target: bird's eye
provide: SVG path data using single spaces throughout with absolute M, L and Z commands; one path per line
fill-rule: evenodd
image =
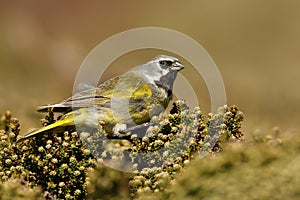
M 160 65 L 163 66 L 167 66 L 167 67 L 172 65 L 173 64 L 172 61 L 166 60 L 168 61 L 165 60 L 161 60 L 163 61 L 159 61 Z
M 167 63 L 163 60 L 158 62 L 161 64 L 159 65 L 165 66 L 166 64 Z

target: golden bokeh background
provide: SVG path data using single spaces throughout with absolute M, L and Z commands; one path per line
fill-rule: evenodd
M 244 131 L 251 132 L 258 128 L 268 132 L 274 126 L 279 126 L 282 130 L 293 131 L 299 129 L 300 75 L 300 2 L 291 0 L 283 1 L 264 0 L 242 1 L 238 0 L 218 1 L 140 1 L 136 0 L 128 1 L 95 1 L 91 2 L 77 1 L 9 1 L 1 0 L 0 8 L 0 112 L 10 109 L 21 122 L 22 133 L 26 133 L 29 128 L 40 126 L 39 119 L 44 116 L 35 112 L 35 108 L 39 105 L 58 102 L 70 96 L 72 91 L 76 73 L 84 59 L 95 46 L 112 35 L 129 29 L 148 26 L 169 28 L 183 33 L 195 39 L 206 49 L 217 65 L 223 77 L 226 89 L 228 104 L 237 104 L 245 114 Z M 103 78 L 103 80 L 126 71 L 127 67 L 132 67 L 144 62 L 155 54 L 156 50 L 141 50 L 124 55 L 113 63 Z M 210 105 L 208 92 L 201 77 L 195 76 L 195 72 L 191 66 L 182 72 L 185 77 L 191 81 L 199 96 L 199 102 L 204 112 L 209 112 Z

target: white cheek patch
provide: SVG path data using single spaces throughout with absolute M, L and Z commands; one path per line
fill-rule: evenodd
M 169 70 L 167 69 L 162 69 L 161 73 L 162 75 L 163 76 L 164 76 L 169 73 Z
M 157 62 L 151 61 L 146 64 L 142 65 L 131 70 L 130 71 L 141 77 L 150 84 L 156 85 L 155 83 L 161 80 L 162 77 L 167 75 L 169 72 L 169 70 L 167 69 L 162 69 Z
M 155 82 L 160 81 L 160 80 L 163 76 L 167 75 L 169 71 L 167 69 L 163 69 L 158 71 L 154 71 L 151 73 L 147 74 L 146 73 L 144 77 L 150 82 L 148 83 L 154 84 L 155 86 Z
M 155 67 L 156 68 L 150 69 L 146 69 L 148 70 L 141 72 L 140 70 L 138 74 L 138 75 L 142 77 L 148 81 L 146 82 L 152 83 L 150 84 L 155 84 L 155 81 L 159 81 L 161 77 L 168 73 L 168 70 L 159 69 Z

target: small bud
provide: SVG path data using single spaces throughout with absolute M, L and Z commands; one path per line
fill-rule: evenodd
M 10 119 L 12 114 L 11 113 L 8 109 L 7 111 L 5 111 L 4 115 L 6 119 Z
M 63 169 L 67 169 L 68 167 L 68 165 L 64 163 L 64 164 L 61 165 L 62 170 Z
M 80 171 L 76 170 L 74 173 L 75 176 L 78 176 L 82 173 Z
M 77 189 L 76 189 L 74 193 L 75 196 L 77 196 L 81 194 L 81 190 Z
M 9 138 L 14 138 L 16 136 L 15 133 L 11 132 L 9 134 Z
M 44 152 L 45 150 L 43 146 L 40 146 L 38 149 L 39 152 Z
M 55 158 L 54 158 L 50 161 L 54 164 L 57 164 L 58 162 L 59 161 Z
M 5 162 L 7 165 L 11 165 L 12 163 L 11 159 L 6 159 Z
M 65 185 L 65 183 L 63 182 L 61 182 L 57 185 L 60 187 L 64 187 Z
M 74 133 L 71 133 L 72 138 L 77 138 L 78 137 L 78 133 L 76 132 L 72 132 Z
M 51 159 L 52 158 L 52 154 L 46 154 L 46 158 L 49 159 Z
M 85 153 L 83 154 L 87 156 L 90 155 L 90 150 L 88 149 L 84 149 L 83 153 Z
M 47 144 L 52 144 L 52 140 L 47 140 Z

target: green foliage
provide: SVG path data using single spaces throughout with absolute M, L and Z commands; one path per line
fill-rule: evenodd
M 11 117 L 10 113 L 6 111 L 1 120 L 4 129 L 0 130 L 1 143 L 0 144 L 0 174 L 1 182 L 5 183 L 10 179 L 19 179 L 24 180 L 25 184 L 31 187 L 36 186 L 40 186 L 43 190 L 46 198 L 50 199 L 54 198 L 59 199 L 84 199 L 86 195 L 89 183 L 86 177 L 88 171 L 94 168 L 96 164 L 96 160 L 92 156 L 89 150 L 84 148 L 84 147 L 76 132 L 72 132 L 71 134 L 67 131 L 53 135 L 50 134 L 24 141 L 23 143 L 16 143 L 16 138 L 19 133 L 19 123 L 17 119 Z M 49 120 L 43 120 L 43 123 L 50 122 L 51 118 L 47 117 Z
M 236 106 L 229 107 L 225 106 L 220 108 L 216 114 L 209 114 L 208 120 L 205 123 L 204 117 L 199 108 L 196 107 L 191 113 L 184 101 L 177 101 L 174 106 L 169 115 L 162 115 L 152 120 L 160 124 L 161 129 L 156 128 L 157 132 L 151 133 L 147 139 L 135 140 L 134 146 L 137 147 L 136 152 L 146 152 L 155 150 L 156 141 L 162 141 L 158 144 L 163 148 L 163 153 L 155 158 L 156 163 L 161 159 L 162 163 L 161 167 L 146 168 L 132 178 L 130 182 L 131 192 L 132 197 L 144 199 L 146 195 L 151 197 L 153 195 L 160 199 L 165 199 L 170 197 L 171 193 L 168 192 L 168 186 L 173 184 L 176 180 L 179 174 L 183 172 L 186 165 L 188 165 L 191 161 L 199 158 L 199 156 L 210 155 L 214 155 L 222 150 L 222 142 L 232 141 L 237 142 L 243 140 L 243 135 L 240 131 L 240 124 L 243 119 L 243 115 Z M 147 132 L 152 131 L 152 129 L 148 129 Z M 143 141 L 151 141 L 146 143 Z
M 233 199 L 299 199 L 300 195 L 299 191 L 300 179 L 299 171 L 300 167 L 299 150 L 300 152 L 300 139 L 299 135 L 293 135 L 290 134 L 282 136 L 284 139 L 279 138 L 277 128 L 272 135 L 268 135 L 260 133 L 254 133 L 254 140 L 243 143 L 230 143 L 224 146 L 224 153 L 202 159 L 197 160 L 187 167 L 173 186 L 169 188 L 172 192 L 172 199 L 210 199 L 214 200 Z
M 225 142 L 238 142 L 243 140 L 243 135 L 240 131 L 243 115 L 236 106 L 229 107 L 225 106 L 220 108 L 216 114 L 209 114 L 207 121 L 198 107 L 190 111 L 184 101 L 177 101 L 169 114 L 162 114 L 151 119 L 152 124 L 142 136 L 132 133 L 129 137 L 116 139 L 108 146 L 105 133 L 101 128 L 95 132 L 91 130 L 77 133 L 73 127 L 67 127 L 61 130 L 42 135 L 17 143 L 16 139 L 19 134 L 19 121 L 11 116 L 10 112 L 6 112 L 1 119 L 1 126 L 0 135 L 1 139 L 0 148 L 0 181 L 5 184 L 13 180 L 21 180 L 28 189 L 38 187 L 42 189 L 44 198 L 49 199 L 123 199 L 153 197 L 161 199 L 171 198 L 175 192 L 172 187 L 185 172 L 186 166 L 198 160 L 199 156 L 214 155 L 222 150 Z M 122 159 L 126 155 L 132 162 L 135 174 L 125 173 L 105 166 L 95 160 L 103 161 L 110 159 Z M 42 121 L 43 126 L 56 122 L 53 114 L 50 110 L 48 115 Z M 3 193 L 11 194 L 15 187 L 2 187 Z
M 37 187 L 30 188 L 24 184 L 24 181 L 20 179 L 16 179 L 12 180 L 9 180 L 2 184 L 0 184 L 0 199 L 3 200 L 13 200 L 11 199 L 18 200 L 43 200 L 44 198 L 41 194 L 41 188 Z
M 118 200 L 121 199 L 130 199 L 130 195 L 129 190 L 128 183 L 130 180 L 132 175 L 129 173 L 127 173 L 107 167 L 100 163 L 99 163 L 94 171 L 89 175 L 90 185 L 89 187 L 87 199 L 91 200 L 100 199 Z

